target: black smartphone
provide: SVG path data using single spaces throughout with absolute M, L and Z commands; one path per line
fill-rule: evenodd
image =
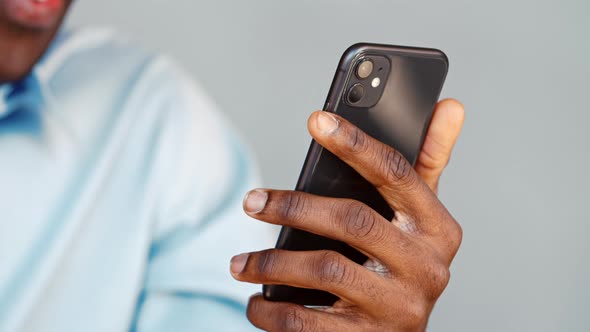
M 414 165 L 422 145 L 448 70 L 448 59 L 442 51 L 434 49 L 362 43 L 353 45 L 345 51 L 339 63 L 323 111 L 337 113 L 376 139 L 398 150 Z M 374 187 L 349 166 L 314 141 L 312 141 L 295 190 L 324 196 L 355 199 L 368 205 L 388 220 L 392 220 L 394 213 Z M 289 227 L 283 227 L 275 248 L 290 250 L 333 250 L 341 253 L 358 264 L 363 264 L 368 258 L 347 244 Z M 263 285 L 263 294 L 266 299 L 274 301 L 286 301 L 305 305 L 326 306 L 331 305 L 338 299 L 335 295 L 319 290 L 298 288 L 284 285 Z

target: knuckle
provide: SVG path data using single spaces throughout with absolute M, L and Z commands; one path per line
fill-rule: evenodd
M 280 217 L 285 220 L 289 220 L 294 221 L 301 219 L 304 215 L 306 210 L 306 202 L 305 198 L 301 194 L 294 192 L 290 192 L 285 195 L 279 210 Z
M 411 186 L 414 180 L 412 170 L 412 166 L 400 152 L 394 149 L 385 146 L 384 158 L 380 158 L 381 161 L 379 169 L 383 175 L 387 184 L 394 183 L 399 186 Z
M 454 219 L 452 219 L 450 224 L 449 229 L 448 241 L 451 247 L 451 251 L 453 252 L 453 255 L 457 252 L 462 242 L 463 236 L 463 230 L 459 223 Z
M 440 235 L 441 239 L 444 243 L 443 252 L 441 252 L 446 260 L 450 263 L 453 259 L 459 249 L 462 242 L 463 236 L 463 230 L 460 224 L 446 211 L 446 215 L 443 219 Z
M 367 150 L 367 143 L 366 134 L 359 129 L 355 127 L 349 131 L 349 133 L 347 136 L 347 140 L 346 144 L 351 153 L 361 153 Z
M 346 263 L 341 255 L 331 251 L 326 251 L 322 253 L 317 265 L 317 274 L 321 282 L 333 284 L 351 284 L 352 272 L 350 268 Z
M 270 250 L 266 250 L 259 253 L 259 256 L 253 272 L 258 275 L 262 276 L 271 277 L 275 272 L 278 264 L 279 258 L 277 252 L 271 249 Z
M 426 274 L 428 279 L 427 282 L 429 286 L 427 294 L 430 300 L 434 300 L 437 299 L 447 286 L 450 280 L 450 272 L 449 268 L 445 265 L 441 263 L 437 263 L 430 265 Z
M 283 319 L 282 330 L 280 331 L 297 332 L 306 332 L 306 327 L 305 322 L 303 316 L 301 312 L 298 308 L 294 307 L 290 307 L 283 309 L 282 315 Z
M 377 229 L 376 225 L 378 221 L 375 215 L 368 207 L 361 203 L 353 201 L 348 203 L 343 210 L 344 214 L 341 220 L 344 224 L 344 229 L 346 233 L 355 238 L 364 239 L 370 236 L 372 237 L 377 235 L 374 234 Z
M 418 303 L 414 302 L 415 303 L 408 303 L 406 307 L 404 318 L 405 328 L 404 330 L 415 331 L 420 330 L 424 327 L 426 322 L 428 318 L 428 311 L 426 305 L 422 303 Z

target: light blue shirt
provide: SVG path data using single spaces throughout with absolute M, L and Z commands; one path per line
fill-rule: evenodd
M 134 47 L 108 30 L 84 30 L 73 33 L 62 32 L 32 74 L 21 82 L 0 86 L 0 331 L 244 331 L 252 329 L 244 314 L 246 300 L 260 286 L 239 284 L 228 274 L 231 255 L 271 246 L 275 238 L 274 230 L 245 216 L 240 208 L 243 194 L 256 183 L 256 172 L 240 140 L 201 89 L 180 69 L 165 58 Z

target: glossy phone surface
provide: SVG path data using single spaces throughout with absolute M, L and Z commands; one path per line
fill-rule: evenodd
M 431 49 L 371 44 L 357 44 L 350 47 L 341 58 L 323 111 L 338 113 L 373 137 L 399 150 L 413 165 L 417 158 L 447 73 L 448 63 L 446 56 L 439 50 Z M 350 167 L 313 140 L 297 184 L 296 190 L 329 197 L 350 198 L 366 203 L 389 221 L 393 218 L 394 213 L 375 188 Z M 361 265 L 367 260 L 366 256 L 344 243 L 288 227 L 283 227 L 275 248 L 290 250 L 333 250 L 341 253 Z M 281 285 L 264 285 L 263 290 L 264 298 L 275 301 L 284 301 L 307 305 L 327 306 L 332 304 L 339 298 L 327 292 Z

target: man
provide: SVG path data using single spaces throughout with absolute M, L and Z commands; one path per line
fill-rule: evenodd
M 376 185 L 399 214 L 391 225 L 356 203 L 304 195 L 286 191 L 252 190 L 243 203 L 249 216 L 272 223 L 291 225 L 343 240 L 368 253 L 383 275 L 357 266 L 334 254 L 267 251 L 237 256 L 231 262 L 231 276 L 226 269 L 230 256 L 237 251 L 248 252 L 273 245 L 273 234 L 263 224 L 243 219 L 240 203 L 242 194 L 256 182 L 256 175 L 239 140 L 203 93 L 184 73 L 165 59 L 132 47 L 108 31 L 57 32 L 72 0 L 0 0 L 0 244 L 0 331 L 241 331 L 252 329 L 244 314 L 243 299 L 260 287 L 232 282 L 231 277 L 251 283 L 276 282 L 325 289 L 343 298 L 333 308 L 311 309 L 284 303 L 267 303 L 258 296 L 251 298 L 247 315 L 254 325 L 267 330 L 376 330 L 424 329 L 432 306 L 448 282 L 448 267 L 461 239 L 460 229 L 433 193 L 462 125 L 463 106 L 451 100 L 439 103 L 415 172 L 395 165 L 406 166 L 398 154 L 357 133 L 361 146 L 351 147 L 346 139 L 357 130 L 340 118 L 313 113 L 308 126 L 315 139 L 345 160 Z M 289 200 L 305 202 L 306 211 L 284 212 Z M 322 228 L 312 220 L 331 218 L 331 228 Z M 358 233 L 345 231 L 347 223 L 357 226 Z

